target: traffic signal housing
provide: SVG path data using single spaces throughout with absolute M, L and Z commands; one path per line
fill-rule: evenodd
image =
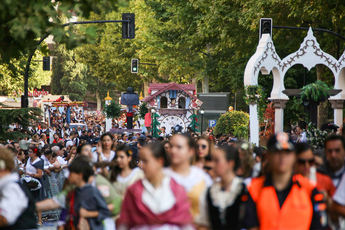
M 139 61 L 138 59 L 132 59 L 131 62 L 131 73 L 138 73 Z
M 270 34 L 271 38 L 272 36 L 272 29 L 273 23 L 272 18 L 261 18 L 260 21 L 259 38 L 260 40 L 263 34 Z
M 135 37 L 135 14 L 133 13 L 123 13 L 122 16 L 122 20 L 126 21 L 127 22 L 122 22 L 122 38 L 127 39 L 134 39 Z
M 50 71 L 50 56 L 44 56 L 43 59 L 43 70 L 46 71 Z

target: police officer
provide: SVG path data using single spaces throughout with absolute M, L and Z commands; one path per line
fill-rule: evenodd
M 241 198 L 246 203 L 245 218 L 245 227 L 251 230 L 258 229 L 293 230 L 324 229 L 327 223 L 326 206 L 323 195 L 316 190 L 315 186 L 310 183 L 308 179 L 298 175 L 294 175 L 293 170 L 296 158 L 294 147 L 286 133 L 278 133 L 270 138 L 267 144 L 268 151 L 267 168 L 265 176 L 253 179 L 248 186 L 248 193 Z

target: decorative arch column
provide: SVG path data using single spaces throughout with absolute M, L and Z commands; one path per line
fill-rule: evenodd
M 244 86 L 257 85 L 259 72 L 266 75 L 272 72 L 273 74 L 273 88 L 271 92 L 270 99 L 273 102 L 275 110 L 275 132 L 283 131 L 283 127 L 284 111 L 286 103 L 289 99 L 286 95 L 281 92 L 285 89 L 284 82 L 285 75 L 290 68 L 297 64 L 301 64 L 309 70 L 319 64 L 327 66 L 332 72 L 335 79 L 334 89 L 342 89 L 341 93 L 338 94 L 329 98 L 329 100 L 334 110 L 334 123 L 341 127 L 343 123 L 343 106 L 345 99 L 345 51 L 338 61 L 332 56 L 322 50 L 313 33 L 312 28 L 310 28 L 300 47 L 296 52 L 290 54 L 283 59 L 282 60 L 276 52 L 272 39 L 269 34 L 263 34 L 260 40 L 255 53 L 248 61 L 244 74 Z M 256 104 L 249 104 L 250 118 L 250 142 L 259 145 L 259 126 L 257 108 Z
M 251 103 L 250 105 L 249 103 L 249 108 L 250 120 L 249 124 L 250 132 L 250 142 L 258 146 L 259 146 L 259 126 L 258 111 L 257 104 L 255 103 Z
M 345 100 L 343 99 L 329 99 L 329 101 L 331 104 L 332 108 L 334 111 L 334 123 L 340 127 L 344 126 L 343 125 L 343 114 L 344 102 Z
M 286 95 L 282 94 L 282 90 L 284 90 L 283 80 L 279 66 L 281 59 L 277 54 L 272 40 L 269 34 L 263 34 L 259 42 L 259 44 L 255 53 L 249 60 L 246 66 L 244 74 L 244 86 L 253 86 L 258 85 L 258 76 L 260 71 L 263 74 L 268 75 L 272 70 L 274 79 L 273 80 L 273 88 L 271 94 L 271 98 L 278 99 L 289 99 Z M 258 111 L 258 107 L 257 103 L 250 103 L 249 105 L 250 125 L 250 142 L 258 146 L 259 146 L 259 126 Z
M 288 99 L 271 99 L 269 100 L 273 102 L 273 107 L 275 110 L 275 125 L 274 127 L 275 133 L 284 131 L 284 110 L 288 101 Z

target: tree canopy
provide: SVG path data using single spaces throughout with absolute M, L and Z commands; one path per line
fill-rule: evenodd
M 206 76 L 210 79 L 210 91 L 223 91 L 231 93 L 231 104 L 236 104 L 237 109 L 247 110 L 247 106 L 244 101 L 243 74 L 246 63 L 255 52 L 258 41 L 259 19 L 263 17 L 272 17 L 274 25 L 315 27 L 326 28 L 341 34 L 345 35 L 345 2 L 341 0 L 328 1 L 296 0 L 279 1 L 275 0 L 215 0 L 211 1 L 205 0 L 120 0 L 115 3 L 109 0 L 95 1 L 85 0 L 77 1 L 55 1 L 61 10 L 51 12 L 51 5 L 46 6 L 46 10 L 36 23 L 24 30 L 27 41 L 31 41 L 29 35 L 37 38 L 50 31 L 59 45 L 65 43 L 66 49 L 79 45 L 72 51 L 58 50 L 56 56 L 66 57 L 56 62 L 56 68 L 53 68 L 52 85 L 53 92 L 75 94 L 76 98 L 94 95 L 99 103 L 107 90 L 111 93 L 123 91 L 129 86 L 133 86 L 137 91 L 143 91 L 144 82 L 164 82 L 173 81 L 181 83 L 198 82 Z M 72 16 L 70 9 L 79 16 L 78 20 L 88 19 L 119 19 L 124 12 L 136 13 L 136 38 L 131 40 L 121 39 L 121 24 L 100 24 L 96 27 L 80 26 L 62 29 L 59 24 Z M 329 85 L 333 84 L 329 71 L 319 67 L 308 72 L 304 67 L 297 66 L 288 71 L 285 80 L 286 88 L 301 88 L 317 79 L 322 80 Z M 282 58 L 298 49 L 307 31 L 281 30 L 273 29 L 273 38 L 278 53 Z M 314 32 L 323 50 L 337 57 L 340 56 L 345 46 L 343 42 L 330 34 Z M 265 76 L 259 75 L 259 83 L 267 97 L 272 87 L 272 75 Z M 130 74 L 130 62 L 131 58 L 139 58 L 141 63 L 150 63 L 155 65 L 139 65 L 139 74 Z M 19 42 L 18 35 L 24 25 L 20 24 L 15 34 L 0 35 L 0 40 L 5 41 L 1 36 L 14 36 L 13 42 Z M 27 7 L 28 11 L 36 4 L 34 12 L 44 9 L 42 0 Z M 26 11 L 17 19 L 22 17 L 27 21 L 36 20 L 35 15 L 28 16 Z M 80 43 L 89 35 L 93 38 L 91 43 Z M 41 21 L 53 15 L 54 21 Z M 21 3 L 10 3 L 6 1 L 5 5 L 16 5 Z M 9 32 L 12 24 L 6 23 Z M 22 46 L 24 42 L 17 46 L 20 51 Z M 34 45 L 29 42 L 26 47 Z M 9 56 L 16 56 L 9 52 Z
M 18 58 L 24 53 L 33 48 L 37 43 L 37 39 L 44 37 L 47 34 L 53 34 L 55 42 L 64 43 L 69 47 L 75 47 L 79 42 L 83 41 L 93 34 L 91 30 L 85 30 L 84 36 L 78 36 L 74 33 L 72 28 L 65 28 L 61 25 L 65 22 L 65 19 L 69 20 L 74 16 L 88 18 L 91 12 L 95 12 L 99 13 L 108 11 L 116 8 L 116 1 L 110 0 L 102 0 L 98 1 L 88 0 L 63 0 L 48 1 L 44 0 L 26 1 L 18 1 L 4 0 L 0 6 L 0 31 L 0 57 L 3 61 L 7 61 L 13 58 Z

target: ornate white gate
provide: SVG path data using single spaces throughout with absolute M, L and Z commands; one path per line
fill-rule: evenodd
M 284 84 L 284 78 L 287 71 L 293 66 L 297 64 L 301 64 L 309 70 L 319 64 L 322 64 L 328 67 L 333 73 L 335 80 L 334 89 L 341 89 L 342 91 L 338 94 L 329 98 L 330 101 L 334 110 L 334 123 L 341 127 L 343 123 L 343 103 L 345 99 L 345 50 L 339 60 L 337 60 L 332 56 L 321 49 L 317 40 L 313 34 L 312 28 L 310 27 L 307 35 L 297 51 L 289 55 L 282 60 L 276 52 L 273 42 L 269 34 L 263 34 L 260 40 L 255 53 L 249 60 L 246 66 L 244 76 L 244 85 L 247 86 L 258 85 L 258 80 L 259 70 L 263 75 L 273 74 L 273 87 L 269 99 L 273 102 L 275 110 L 275 132 L 283 131 L 284 111 L 286 103 L 289 99 L 282 91 L 285 89 Z M 250 142 L 259 145 L 259 124 L 257 108 L 257 104 L 253 103 L 249 105 L 250 119 Z

